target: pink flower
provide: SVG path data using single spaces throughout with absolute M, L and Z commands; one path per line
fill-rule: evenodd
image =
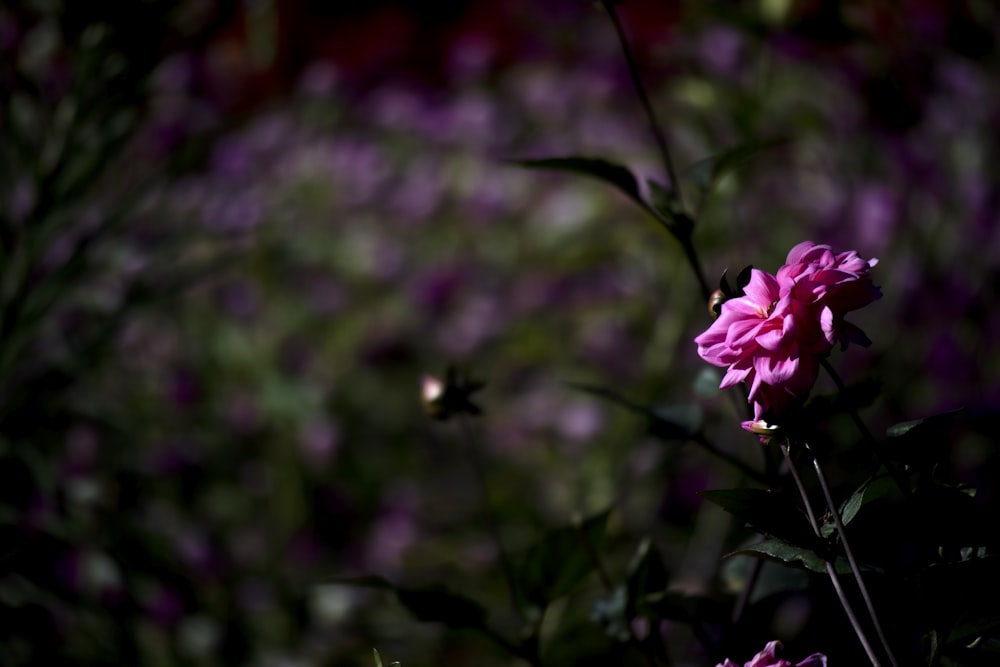
M 772 641 L 750 661 L 745 663 L 744 667 L 826 667 L 827 663 L 826 656 L 816 652 L 794 666 L 790 661 L 777 658 L 777 654 L 782 648 L 782 644 L 778 641 Z M 727 659 L 716 667 L 740 667 L 737 663 Z
M 820 245 L 807 241 L 792 248 L 787 257 L 785 265 L 778 270 L 777 278 L 782 296 L 791 296 L 800 319 L 818 320 L 825 338 L 831 346 L 839 342 L 844 349 L 850 341 L 867 347 L 871 342 L 860 329 L 844 320 L 844 314 L 869 304 L 882 296 L 880 289 L 871 282 L 870 269 L 877 264 L 878 259 L 864 260 L 854 251 L 834 254 L 829 245 Z
M 711 364 L 728 368 L 719 388 L 726 388 L 745 381 L 749 387 L 748 401 L 754 404 L 754 420 L 742 424 L 747 430 L 766 416 L 774 418 L 805 399 L 817 379 L 820 362 L 838 341 L 844 348 L 850 342 L 866 345 L 871 343 L 861 330 L 844 320 L 844 315 L 881 297 L 880 289 L 872 284 L 870 270 L 878 261 L 861 259 L 855 251 L 834 254 L 828 246 L 805 242 L 794 247 L 776 276 L 753 268 L 743 295 L 723 302 L 719 316 L 707 331 L 695 338 L 699 355 Z
M 756 420 L 760 420 L 768 409 L 779 412 L 806 395 L 818 376 L 818 357 L 829 348 L 816 326 L 812 332 L 794 313 L 790 296 L 781 297 L 779 284 L 775 276 L 753 268 L 749 282 L 744 289 L 744 296 L 727 300 L 723 303 L 720 315 L 708 330 L 695 339 L 699 355 L 711 364 L 729 368 L 719 387 L 726 388 L 745 381 L 750 385 L 749 401 L 754 403 Z

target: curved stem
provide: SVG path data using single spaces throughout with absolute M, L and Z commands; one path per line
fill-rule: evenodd
M 713 444 L 703 434 L 694 434 L 691 440 L 711 454 L 731 465 L 748 477 L 761 484 L 769 485 L 772 481 L 772 477 L 758 471 L 740 459 L 720 449 Z
M 809 447 L 808 443 L 802 443 L 809 454 L 827 505 L 834 520 L 835 526 L 839 536 L 868 612 L 880 641 L 893 667 L 899 667 L 883 631 L 857 562 L 849 545 L 843 523 L 837 506 L 834 502 L 824 473 L 818 460 Z
M 731 619 L 732 624 L 735 625 L 739 623 L 749 603 L 754 588 L 759 578 L 760 573 L 764 563 L 764 559 L 758 558 L 753 560 L 750 572 L 747 576 L 746 580 L 734 607 Z
M 698 281 L 704 299 L 707 303 L 712 295 L 712 290 L 709 285 L 703 271 L 696 251 L 689 237 L 679 237 L 683 247 L 686 258 L 690 266 Z
M 681 208 L 685 208 L 680 183 L 675 171 L 668 145 L 658 123 L 647 93 L 639 75 L 634 56 L 612 0 L 602 0 L 602 4 L 607 12 L 613 24 L 627 64 L 630 76 L 647 118 L 666 171 Z
M 826 570 L 832 585 L 847 616 L 873 667 L 882 667 L 860 625 L 840 584 L 839 579 L 833 564 L 824 558 Z M 810 525 L 818 538 L 822 536 L 819 525 L 805 489 L 789 450 L 787 442 L 780 447 L 789 465 L 789 469 L 805 508 Z

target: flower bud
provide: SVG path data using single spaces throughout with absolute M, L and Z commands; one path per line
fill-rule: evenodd
M 471 401 L 471 395 L 483 387 L 485 383 L 471 380 L 453 368 L 449 367 L 446 372 L 445 381 L 433 376 L 426 375 L 421 378 L 421 404 L 426 414 L 434 419 L 445 420 L 457 414 L 463 414 L 479 415 L 482 411 L 476 404 Z
M 717 318 L 721 313 L 722 304 L 728 299 L 722 289 L 716 289 L 710 296 L 708 302 L 708 309 L 709 313 L 713 318 Z

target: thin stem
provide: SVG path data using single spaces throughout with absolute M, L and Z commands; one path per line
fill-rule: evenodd
M 693 271 L 699 284 L 703 297 L 706 302 L 710 299 L 712 292 L 703 271 L 696 251 L 691 241 L 689 236 L 687 237 L 679 237 L 684 250 L 685 256 Z
M 873 623 L 880 641 L 893 667 L 899 667 L 897 662 L 883 631 L 857 562 L 849 545 L 843 523 L 840 514 L 830 492 L 825 475 L 817 458 L 805 442 L 804 446 L 810 457 L 826 502 L 834 521 L 839 536 L 868 612 Z
M 500 559 L 511 600 L 520 618 L 524 621 L 524 611 L 517 591 L 512 563 L 504 548 L 498 522 L 489 491 L 484 461 L 473 435 L 471 426 L 466 415 L 459 413 L 458 418 L 460 427 L 476 476 L 487 518 L 488 527 L 496 544 L 499 559 Z
M 825 563 L 825 568 L 835 591 L 847 616 L 873 667 L 882 667 L 860 625 L 840 584 L 839 579 L 833 564 L 828 560 L 824 559 Z M 798 472 L 786 442 L 780 447 L 789 465 L 789 469 L 805 508 L 810 525 L 817 537 L 822 537 L 821 531 L 804 486 Z
M 602 0 L 602 4 L 610 17 L 622 48 L 632 82 L 645 112 L 653 135 L 661 156 L 666 171 L 681 208 L 685 208 L 680 183 L 675 171 L 668 145 L 657 120 L 645 88 L 640 78 L 636 62 L 623 27 L 612 0 Z
M 753 590 L 759 578 L 760 573 L 764 563 L 763 559 L 758 558 L 753 560 L 751 564 L 751 568 L 738 599 L 734 607 L 731 619 L 732 624 L 735 625 L 739 623 L 748 605 Z
M 713 444 L 703 434 L 693 434 L 692 440 L 711 454 L 731 465 L 747 476 L 759 483 L 767 485 L 771 482 L 771 478 L 755 469 L 740 459 L 720 449 Z

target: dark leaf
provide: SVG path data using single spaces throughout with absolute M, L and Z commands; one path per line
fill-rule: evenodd
M 958 422 L 959 418 L 963 417 L 965 412 L 963 408 L 954 410 L 923 418 L 895 424 L 887 429 L 887 437 L 892 438 L 900 438 L 904 437 L 915 438 L 938 435 L 942 430 L 950 427 Z
M 647 537 L 640 544 L 630 566 L 626 586 L 627 600 L 626 611 L 628 618 L 643 614 L 642 603 L 648 596 L 663 593 L 669 584 L 669 573 L 658 550 L 652 544 Z
M 649 199 L 648 206 L 662 222 L 669 222 L 668 226 L 677 237 L 689 238 L 694 228 L 694 222 L 683 210 L 675 193 L 652 179 L 647 179 L 646 183 Z
M 651 181 L 647 181 L 651 201 L 647 201 L 640 189 L 639 182 L 631 170 L 624 166 L 599 158 L 576 156 L 565 157 L 516 160 L 511 163 L 527 168 L 570 172 L 588 176 L 612 185 L 650 214 L 675 235 L 679 235 L 679 230 L 692 226 L 691 221 L 677 218 L 681 213 L 677 210 L 673 195 L 663 187 Z
M 746 555 L 766 558 L 773 561 L 797 567 L 804 567 L 809 570 L 822 573 L 826 572 L 825 559 L 813 550 L 794 545 L 779 539 L 766 539 L 736 550 L 728 555 Z M 837 573 L 848 574 L 852 571 L 845 558 L 836 558 L 835 566 Z
M 731 298 L 735 294 L 734 290 L 730 286 L 727 278 L 728 268 L 724 270 L 719 282 L 719 288 L 727 298 Z
M 887 438 L 884 448 L 887 457 L 894 461 L 909 466 L 926 477 L 930 477 L 934 467 L 945 460 L 954 441 L 954 432 L 966 419 L 968 415 L 963 408 L 923 418 L 900 423 L 889 427 L 886 432 Z
M 833 394 L 819 395 L 810 398 L 799 414 L 795 423 L 787 425 L 786 429 L 791 431 L 802 430 L 808 435 L 814 428 L 816 424 L 826 420 L 835 415 L 860 410 L 872 404 L 878 397 L 881 390 L 881 382 L 875 379 L 867 379 L 848 385 L 842 390 Z
M 565 157 L 518 160 L 511 161 L 515 164 L 528 168 L 571 172 L 589 176 L 606 182 L 615 186 L 622 192 L 645 208 L 649 208 L 641 196 L 637 179 L 629 169 L 621 165 L 599 158 L 575 156 Z
M 571 592 L 576 585 L 593 570 L 595 566 L 592 553 L 601 553 L 605 540 L 605 528 L 610 509 L 574 525 L 558 528 L 547 533 L 525 554 L 519 570 L 519 588 L 527 602 L 543 607 L 554 600 Z
M 424 589 L 414 589 L 396 588 L 398 600 L 420 621 L 442 623 L 453 628 L 484 628 L 487 614 L 485 608 L 477 602 L 466 597 L 449 591 L 442 586 Z
M 738 296 L 742 296 L 744 293 L 744 288 L 749 284 L 752 274 L 753 265 L 748 265 L 741 270 L 737 277 L 737 284 Z
M 787 495 L 761 489 L 747 488 L 702 491 L 701 496 L 739 518 L 756 530 L 766 535 L 781 538 L 791 543 L 813 550 L 821 547 L 820 541 L 808 525 L 804 516 L 792 498 Z
M 669 620 L 699 626 L 712 623 L 725 622 L 732 608 L 726 600 L 697 596 L 692 596 L 678 592 L 671 591 L 648 595 L 642 602 L 642 606 L 650 616 L 658 619 Z
M 932 543 L 935 547 L 957 550 L 967 547 L 996 547 L 1000 541 L 995 525 L 995 517 L 991 516 L 986 507 L 962 489 L 941 485 L 936 485 L 919 491 L 913 498 L 916 516 L 924 540 Z
M 348 585 L 393 591 L 401 604 L 409 610 L 419 621 L 441 623 L 453 628 L 485 628 L 487 614 L 486 609 L 476 601 L 448 590 L 442 586 L 435 586 L 423 588 L 411 588 L 398 586 L 383 577 L 376 575 L 367 575 L 356 577 L 336 577 L 327 581 Z

